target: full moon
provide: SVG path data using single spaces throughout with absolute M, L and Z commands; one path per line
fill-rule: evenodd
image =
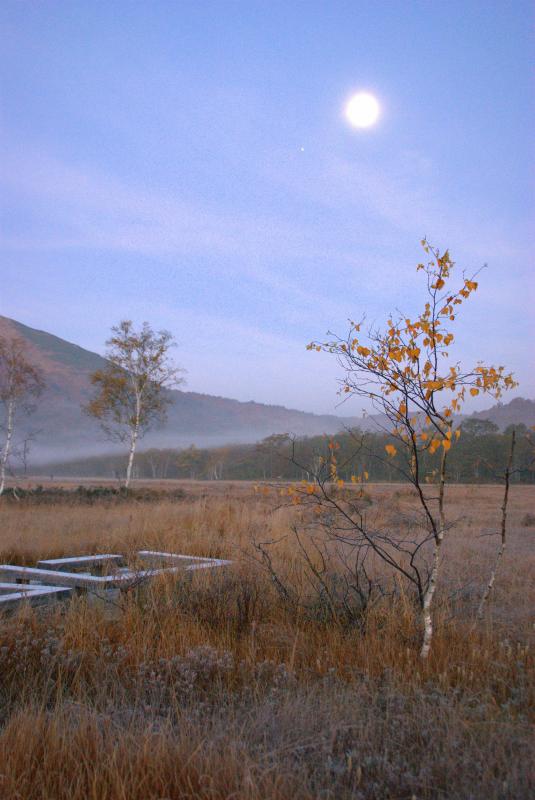
M 360 92 L 353 95 L 346 104 L 345 111 L 346 117 L 353 127 L 362 128 L 366 128 L 372 126 L 377 121 L 380 110 L 378 100 L 372 95 L 365 92 Z

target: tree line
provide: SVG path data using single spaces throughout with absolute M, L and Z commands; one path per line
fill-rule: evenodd
M 338 458 L 338 476 L 347 482 L 352 476 L 368 474 L 366 480 L 372 482 L 405 482 L 406 478 L 398 472 L 395 463 L 384 459 L 385 447 L 395 440 L 385 432 L 361 432 L 358 428 L 335 435 L 293 438 L 285 434 L 274 434 L 255 444 L 241 444 L 199 449 L 193 445 L 185 449 L 155 448 L 138 451 L 132 477 L 142 480 L 210 480 L 289 481 L 308 480 L 321 459 L 328 459 L 335 448 Z M 509 425 L 502 433 L 492 421 L 468 418 L 460 426 L 461 435 L 448 461 L 448 478 L 455 483 L 501 483 L 503 467 L 507 460 L 513 429 L 517 436 L 512 484 L 535 483 L 534 451 L 529 429 L 523 424 Z M 36 474 L 70 477 L 98 477 L 120 481 L 124 478 L 128 461 L 123 455 L 102 455 L 42 466 L 36 470 Z M 439 454 L 427 454 L 421 465 L 430 477 L 439 465 Z

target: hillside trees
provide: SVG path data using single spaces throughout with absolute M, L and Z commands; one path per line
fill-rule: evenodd
M 146 321 L 139 331 L 135 330 L 131 321 L 125 320 L 112 328 L 112 335 L 106 343 L 108 366 L 93 373 L 91 383 L 96 389 L 96 394 L 85 408 L 86 413 L 100 421 L 103 430 L 109 438 L 128 443 L 129 449 L 125 481 L 125 488 L 129 487 L 137 444 L 146 432 L 155 424 L 165 419 L 167 407 L 171 401 L 168 390 L 182 383 L 181 370 L 172 364 L 168 353 L 174 342 L 172 335 L 166 330 L 154 332 Z
M 282 476 L 287 460 L 286 450 L 290 439 L 289 434 L 272 434 L 264 439 L 255 446 L 258 465 L 261 470 L 261 476 L 264 480 L 267 478 L 272 479 L 275 475 Z
M 0 430 L 3 436 L 3 444 L 0 453 L 0 495 L 4 493 L 7 471 L 10 457 L 13 453 L 16 418 L 20 412 L 28 414 L 34 410 L 36 400 L 42 392 L 44 387 L 44 382 L 42 374 L 39 368 L 32 364 L 28 358 L 26 345 L 21 339 L 0 337 L 0 403 L 2 414 L 0 421 Z
M 343 337 L 333 336 L 328 342 L 313 342 L 307 347 L 335 355 L 343 370 L 341 392 L 343 396 L 360 397 L 370 401 L 385 421 L 384 431 L 391 438 L 384 446 L 382 461 L 391 465 L 393 474 L 413 485 L 422 512 L 401 530 L 370 524 L 361 507 L 338 491 L 345 483 L 339 475 L 335 446 L 328 462 L 317 472 L 313 483 L 293 492 L 295 500 L 315 505 L 319 518 L 327 520 L 328 535 L 359 549 L 368 550 L 413 587 L 421 613 L 422 627 L 421 658 L 426 659 L 429 655 L 433 633 L 433 603 L 438 583 L 443 544 L 449 525 L 446 518 L 445 495 L 448 455 L 462 432 L 453 428 L 453 415 L 459 412 L 467 395 L 489 394 L 495 398 L 517 384 L 503 366 L 486 366 L 480 363 L 468 370 L 450 356 L 450 347 L 454 341 L 451 323 L 455 321 L 460 307 L 479 287 L 475 277 L 464 277 L 456 287 L 452 287 L 453 262 L 448 251 L 442 253 L 423 239 L 422 245 L 429 260 L 416 268 L 424 275 L 426 297 L 420 314 L 413 319 L 401 314 L 389 317 L 384 329 L 371 328 L 362 333 L 363 322 L 350 322 L 349 332 Z M 477 430 L 469 430 L 472 435 L 493 433 L 488 425 L 479 425 Z M 429 471 L 429 459 L 437 454 L 438 466 Z M 366 453 L 366 443 L 361 439 L 358 444 L 359 453 Z M 362 481 L 363 475 L 353 475 L 354 482 Z

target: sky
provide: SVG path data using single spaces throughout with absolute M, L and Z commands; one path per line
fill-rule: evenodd
M 533 10 L 531 2 L 370 0 L 343 2 L 166 0 L 101 2 L 97 0 L 4 0 L 1 7 L 1 160 L 0 313 L 101 353 L 111 326 L 125 318 L 170 330 L 179 342 L 173 358 L 187 370 L 187 390 L 282 405 L 320 413 L 359 414 L 362 400 L 339 405 L 337 379 L 342 375 L 332 356 L 306 351 L 306 344 L 330 331 L 345 335 L 348 317 L 379 325 L 393 309 L 413 314 L 422 304 L 421 237 L 451 252 L 460 274 L 481 268 L 480 287 L 459 318 L 456 353 L 466 364 L 480 360 L 508 366 L 521 382 L 516 395 L 535 398 L 534 342 L 533 129 Z M 348 97 L 361 89 L 375 94 L 382 109 L 377 125 L 367 129 L 352 129 L 343 113 Z

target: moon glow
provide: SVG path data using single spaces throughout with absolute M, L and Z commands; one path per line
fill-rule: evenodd
M 347 119 L 352 126 L 358 128 L 368 128 L 375 124 L 379 116 L 380 110 L 379 104 L 376 98 L 372 95 L 366 92 L 358 92 L 351 97 L 348 101 L 345 108 L 345 114 Z

